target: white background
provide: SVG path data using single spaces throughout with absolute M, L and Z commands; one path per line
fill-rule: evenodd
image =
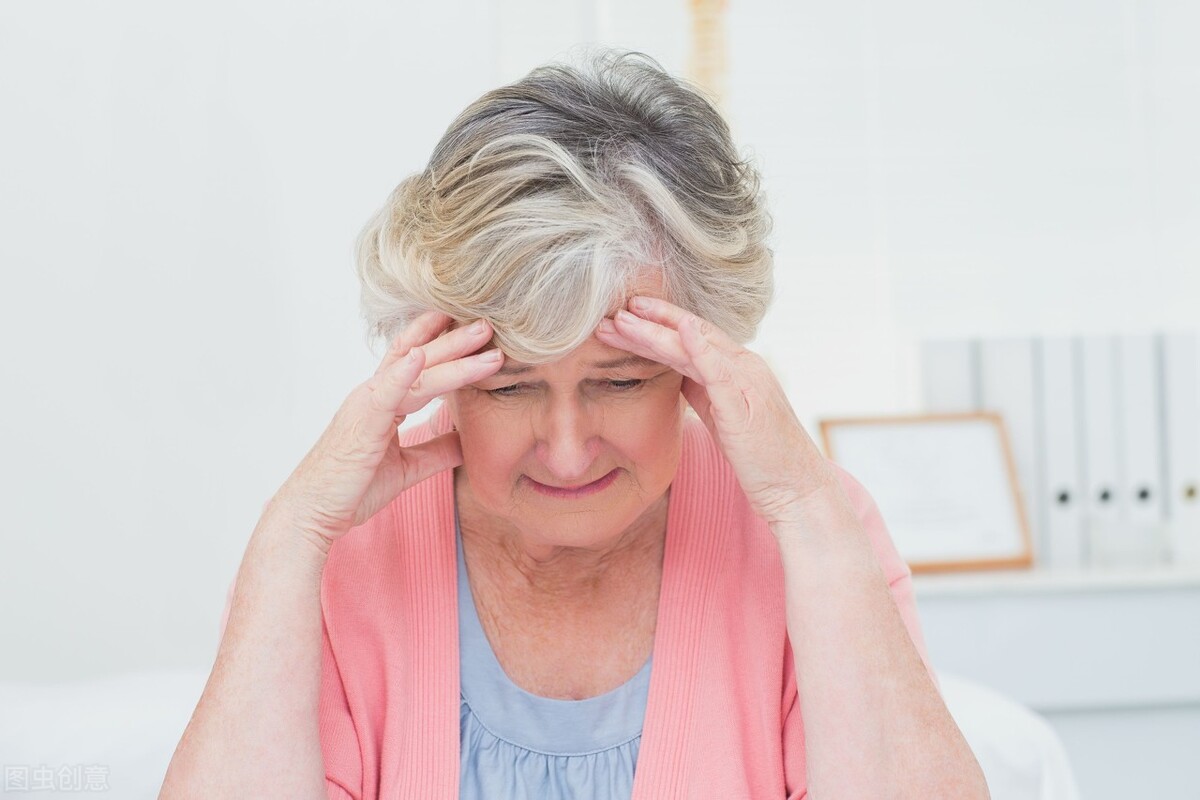
M 358 229 L 401 177 L 420 168 L 454 114 L 485 91 L 592 39 L 647 51 L 674 72 L 684 71 L 688 31 L 687 0 L 365 2 L 21 2 L 0 3 L 0 324 L 4 369 L 0 432 L 0 567 L 1 679 L 59 680 L 141 669 L 208 666 L 215 652 L 219 613 L 259 510 L 319 435 L 348 391 L 375 369 L 358 312 L 350 245 Z M 778 298 L 754 346 L 771 359 L 811 434 L 822 417 L 918 410 L 916 342 L 927 336 L 1145 331 L 1196 325 L 1200 295 L 1200 5 L 1189 0 L 1112 0 L 775 2 L 730 0 L 728 114 L 737 139 L 759 161 L 775 220 Z

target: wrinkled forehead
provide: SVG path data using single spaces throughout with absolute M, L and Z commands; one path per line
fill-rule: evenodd
M 663 364 L 633 353 L 606 347 L 591 347 L 589 342 L 558 361 L 537 365 L 530 365 L 508 359 L 495 374 L 496 377 L 525 376 L 536 374 L 555 374 L 565 369 L 568 376 L 577 372 L 603 371 L 631 372 L 664 369 Z

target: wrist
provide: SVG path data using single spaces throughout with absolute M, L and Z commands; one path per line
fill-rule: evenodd
M 823 560 L 833 558 L 866 564 L 873 560 L 873 551 L 868 537 L 855 510 L 840 484 L 828 483 L 819 489 L 809 492 L 803 500 L 792 504 L 768 525 L 783 552 L 804 551 L 810 559 L 815 553 Z
M 274 546 L 296 549 L 298 558 L 310 560 L 315 565 L 323 566 L 332 545 L 339 536 L 323 526 L 300 504 L 283 495 L 276 494 L 267 504 L 255 532 L 261 538 L 267 540 Z
M 817 534 L 832 525 L 843 524 L 848 520 L 857 520 L 852 506 L 840 484 L 833 478 L 805 488 L 803 492 L 799 491 L 793 492 L 787 502 L 776 504 L 767 519 L 770 528 L 777 537 L 787 535 L 804 537 Z

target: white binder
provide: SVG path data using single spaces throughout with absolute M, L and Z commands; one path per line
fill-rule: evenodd
M 1038 407 L 1039 453 L 1042 459 L 1043 482 L 1039 493 L 1043 498 L 1041 525 L 1046 563 L 1053 568 L 1079 569 L 1085 566 L 1084 489 L 1080 459 L 1082 420 L 1077 412 L 1078 396 L 1076 347 L 1070 337 L 1049 337 L 1035 340 L 1034 357 Z
M 974 354 L 975 346 L 970 340 L 926 340 L 921 343 L 921 373 L 924 409 L 929 413 L 975 411 L 978 407 L 978 392 Z
M 987 339 L 979 343 L 980 410 L 996 411 L 1001 415 L 1011 446 L 1017 472 L 1021 498 L 1030 521 L 1035 566 L 1043 562 L 1047 551 L 1044 531 L 1039 524 L 1043 517 L 1042 479 L 1036 437 L 1033 349 L 1032 338 Z
M 1138 565 L 1162 564 L 1165 560 L 1166 540 L 1164 504 L 1163 455 L 1163 433 L 1160 379 L 1161 372 L 1156 337 L 1150 334 L 1128 334 L 1117 337 L 1118 367 L 1118 476 L 1121 481 L 1118 488 L 1125 501 L 1122 507 L 1127 527 L 1123 539 L 1129 546 L 1128 563 Z
M 1161 338 L 1163 356 L 1164 418 L 1166 449 L 1166 510 L 1170 556 L 1172 563 L 1200 566 L 1200 349 L 1197 342 L 1197 332 L 1193 331 L 1164 332 Z
M 1117 418 L 1116 354 L 1114 337 L 1098 335 L 1081 336 L 1077 343 L 1081 369 L 1079 408 L 1083 422 L 1083 470 L 1085 494 L 1084 512 L 1089 566 L 1117 565 L 1123 563 L 1123 554 L 1129 547 L 1120 539 L 1124 534 L 1120 505 L 1123 501 L 1118 489 Z

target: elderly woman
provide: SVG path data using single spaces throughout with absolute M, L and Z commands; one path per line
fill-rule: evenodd
M 909 577 L 865 488 L 819 453 L 763 359 L 747 348 L 772 296 L 770 226 L 754 169 L 736 155 L 726 124 L 705 97 L 639 54 L 602 52 L 579 68 L 554 64 L 483 96 L 452 122 L 424 171 L 403 180 L 360 237 L 358 269 L 369 329 L 391 343 L 375 374 L 351 392 L 324 434 L 267 505 L 242 559 L 213 672 L 167 772 L 162 797 L 399 798 L 984 798 L 982 772 L 942 701 L 920 634 Z M 426 422 L 397 431 L 403 420 L 438 397 L 444 401 Z

